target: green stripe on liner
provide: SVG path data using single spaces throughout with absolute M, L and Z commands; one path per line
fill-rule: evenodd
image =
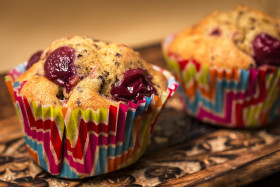
M 95 123 L 96 124 L 103 123 L 108 125 L 108 109 L 99 108 L 96 113 L 93 109 L 89 109 L 85 111 L 79 108 L 78 109 L 72 110 L 70 115 L 68 123 L 66 126 L 66 133 L 69 140 L 72 145 L 74 138 L 78 132 L 77 126 L 80 122 L 76 121 L 82 119 L 83 119 L 86 121 L 90 120 L 89 119 Z
M 33 113 L 36 119 L 41 118 L 44 120 L 51 118 L 59 125 L 61 131 L 63 131 L 64 127 L 64 120 L 63 115 L 61 109 L 63 107 L 58 107 L 54 108 L 50 106 L 46 107 L 43 108 L 41 104 L 37 104 L 36 102 L 31 102 L 31 106 L 33 111 Z
M 201 69 L 197 77 L 197 79 L 200 84 L 209 85 L 209 67 L 207 66 L 201 66 Z
M 185 84 L 190 83 L 188 82 L 195 78 L 196 74 L 196 69 L 195 64 L 194 66 L 191 62 L 191 64 L 188 64 L 187 67 L 183 73 L 183 80 Z

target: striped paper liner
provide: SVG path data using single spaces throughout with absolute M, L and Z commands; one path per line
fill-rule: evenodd
M 25 82 L 21 83 L 15 81 L 17 77 L 25 71 L 26 62 L 12 69 L 5 78 L 6 84 L 20 120 L 24 133 L 24 138 L 29 152 L 34 161 L 48 172 L 58 177 L 75 179 L 99 175 L 114 171 L 132 164 L 139 159 L 144 152 L 149 142 L 150 137 L 159 114 L 167 101 L 176 91 L 178 84 L 169 72 L 158 67 L 152 66 L 157 70 L 164 74 L 168 81 L 168 89 L 159 96 L 154 95 L 147 97 L 135 104 L 131 102 L 127 104 L 121 104 L 117 107 L 111 106 L 107 109 L 100 108 L 96 111 L 90 109 L 86 110 L 78 109 L 72 110 L 67 107 L 60 107 L 54 108 L 49 106 L 45 106 L 26 97 L 19 93 Z
M 163 43 L 163 53 L 170 70 L 175 74 L 180 83 L 179 92 L 185 105 L 185 109 L 188 114 L 200 120 L 211 124 L 225 127 L 254 128 L 265 126 L 269 124 L 279 117 L 280 99 L 280 68 L 269 66 L 262 66 L 258 68 L 251 68 L 248 70 L 232 68 L 232 69 L 219 68 L 202 65 L 192 59 L 183 59 L 175 55 L 168 51 L 168 46 L 175 36 L 176 35 L 170 35 Z

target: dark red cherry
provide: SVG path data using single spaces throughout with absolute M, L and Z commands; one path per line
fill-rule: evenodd
M 265 33 L 260 33 L 262 34 L 257 35 L 253 41 L 252 46 L 253 44 L 254 56 L 254 57 L 258 66 L 265 65 L 265 64 L 277 66 L 280 66 L 280 41 L 273 37 Z
M 153 86 L 151 81 L 152 77 L 153 76 L 149 75 L 147 71 L 139 68 L 137 69 L 133 69 L 126 71 L 123 78 L 119 84 L 115 86 L 112 87 L 110 92 L 112 96 L 115 100 L 119 101 L 119 100 L 128 102 L 129 101 L 134 102 L 132 103 L 137 103 L 137 101 L 142 100 L 144 96 L 148 96 L 149 97 L 153 94 L 157 95 L 157 91 L 156 90 Z
M 28 63 L 26 67 L 26 70 L 30 68 L 33 64 L 39 61 L 41 56 L 43 52 L 41 49 L 40 51 L 38 51 L 31 56 L 28 61 Z
M 71 88 L 76 81 L 72 81 L 77 79 L 76 70 L 74 63 L 75 59 L 75 49 L 71 48 L 67 46 L 63 46 L 63 47 L 58 48 L 49 55 L 45 62 L 44 66 L 45 76 L 50 80 L 54 82 L 63 87 L 66 87 L 66 90 L 69 92 Z

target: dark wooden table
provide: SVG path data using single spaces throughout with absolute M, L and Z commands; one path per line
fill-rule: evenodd
M 0 135 L 0 186 L 44 186 L 85 186 L 89 185 L 108 186 L 215 186 L 240 186 L 244 185 L 255 186 L 279 186 L 280 180 L 280 127 L 277 123 L 265 129 L 252 130 L 224 129 L 201 123 L 189 117 L 183 112 L 181 104 L 177 94 L 167 105 L 159 118 L 152 137 L 151 142 L 145 155 L 135 164 L 129 167 L 119 171 L 105 175 L 81 180 L 73 180 L 59 179 L 51 176 L 36 165 L 30 158 L 27 152 L 22 135 L 21 128 L 7 90 L 4 83 L 4 74 L 0 74 Z M 162 67 L 166 68 L 159 44 L 139 49 L 138 50 L 146 60 Z

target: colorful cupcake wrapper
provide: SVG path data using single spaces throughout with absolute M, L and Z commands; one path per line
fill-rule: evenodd
M 280 68 L 269 66 L 262 66 L 256 69 L 252 68 L 248 70 L 240 69 L 226 69 L 201 65 L 194 60 L 183 59 L 169 52 L 168 51 L 168 46 L 175 36 L 176 35 L 170 35 L 163 43 L 163 51 L 167 64 L 181 84 L 178 90 L 180 93 L 187 113 L 202 121 L 217 125 L 228 127 L 244 127 L 253 128 L 265 126 L 274 120 L 279 117 L 280 101 Z
M 25 141 L 29 152 L 36 163 L 53 175 L 64 178 L 80 178 L 98 175 L 114 171 L 127 166 L 138 160 L 143 153 L 148 144 L 152 132 L 158 116 L 167 101 L 174 93 L 178 87 L 177 83 L 170 73 L 155 66 L 154 68 L 164 74 L 168 80 L 168 89 L 159 96 L 153 95 L 142 100 L 135 104 L 130 102 L 126 105 L 121 103 L 118 107 L 112 106 L 107 109 L 100 108 L 96 111 L 89 109 L 85 111 L 81 109 L 72 110 L 69 108 L 59 107 L 55 108 L 41 104 L 23 96 L 20 91 L 24 83 L 15 82 L 16 78 L 25 71 L 26 63 L 18 66 L 11 70 L 5 78 L 7 86 L 23 128 Z

